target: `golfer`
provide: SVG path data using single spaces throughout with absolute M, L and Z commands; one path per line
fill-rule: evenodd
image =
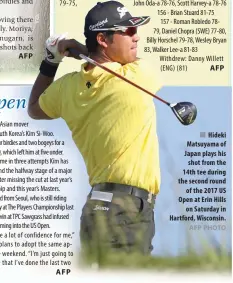
M 137 58 L 137 48 L 139 40 L 137 30 L 140 26 L 149 22 L 150 18 L 146 16 L 133 17 L 124 5 L 114 0 L 97 4 L 88 13 L 85 19 L 84 34 L 86 38 L 86 46 L 72 39 L 66 39 L 62 36 L 52 36 L 46 42 L 47 56 L 40 66 L 40 72 L 33 86 L 29 100 L 28 113 L 32 119 L 64 119 L 72 133 L 72 137 L 85 162 L 89 178 L 91 189 L 82 211 L 81 220 L 80 237 L 83 250 L 92 256 L 101 252 L 137 252 L 141 254 L 150 254 L 152 248 L 152 239 L 155 233 L 154 212 L 155 197 L 159 193 L 160 181 L 159 150 L 156 129 L 156 113 L 152 98 L 133 86 L 102 69 L 89 63 L 83 62 L 80 72 L 68 73 L 54 82 L 55 73 L 64 56 L 72 57 L 71 48 L 75 49 L 79 53 L 83 54 L 132 81 L 146 88 L 154 93 L 160 88 L 158 81 L 152 70 L 144 69 L 144 63 Z M 150 71 L 153 80 L 149 79 Z M 81 59 L 76 55 L 76 59 Z

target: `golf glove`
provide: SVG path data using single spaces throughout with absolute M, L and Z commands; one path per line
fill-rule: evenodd
M 46 51 L 47 57 L 46 55 L 46 60 L 51 63 L 58 64 L 61 62 L 64 57 L 63 55 L 59 53 L 58 48 L 58 42 L 63 39 L 66 39 L 67 34 L 63 34 L 61 35 L 54 35 L 50 37 L 46 40 Z

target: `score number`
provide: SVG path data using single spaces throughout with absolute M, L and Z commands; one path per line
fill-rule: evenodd
M 62 7 L 68 6 L 77 7 L 77 5 L 76 0 L 60 0 L 60 6 L 64 6 Z

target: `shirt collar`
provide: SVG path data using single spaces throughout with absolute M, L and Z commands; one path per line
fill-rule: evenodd
M 96 66 L 92 69 L 88 71 L 85 70 L 85 66 L 86 67 L 88 63 L 86 62 L 81 65 L 81 73 L 83 77 L 87 80 L 92 80 L 96 79 L 102 75 L 103 74 L 108 72 L 104 70 L 97 66 Z M 107 62 L 102 64 L 100 64 L 108 68 L 113 71 L 115 71 L 121 68 L 122 67 L 120 63 L 114 62 Z

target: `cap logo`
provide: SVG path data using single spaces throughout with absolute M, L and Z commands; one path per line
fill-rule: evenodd
M 97 22 L 96 24 L 92 25 L 89 26 L 89 30 L 93 30 L 97 28 L 101 28 L 105 25 L 104 24 L 108 22 L 108 18 L 105 19 L 105 20 Z
M 141 18 L 135 18 L 128 20 L 134 25 L 135 25 L 143 19 Z
M 117 10 L 119 14 L 120 18 L 124 17 L 125 15 L 128 11 L 126 7 L 118 7 Z

